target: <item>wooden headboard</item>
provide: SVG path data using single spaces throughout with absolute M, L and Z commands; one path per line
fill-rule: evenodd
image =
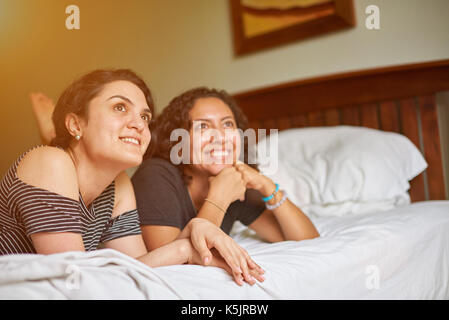
M 349 125 L 360 126 L 401 133 L 406 136 L 420 149 L 428 163 L 428 169 L 411 181 L 410 194 L 412 201 L 435 200 L 445 199 L 445 189 L 435 94 L 440 91 L 449 90 L 449 60 L 438 61 L 381 68 L 326 76 L 292 82 L 235 94 L 234 97 L 247 116 L 251 127 L 255 129 L 277 129 L 282 130 L 295 127 Z

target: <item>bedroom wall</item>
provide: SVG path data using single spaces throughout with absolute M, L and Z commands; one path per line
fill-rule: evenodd
M 200 85 L 207 85 L 226 89 L 231 93 L 284 82 L 340 72 L 449 58 L 449 21 L 445 15 L 449 10 L 449 0 L 424 1 L 420 0 L 355 0 L 357 27 L 348 30 L 326 35 L 237 58 L 233 54 L 228 2 L 224 0 L 119 1 L 97 0 L 32 1 L 24 0 L 0 0 L 0 97 L 3 105 L 0 109 L 2 155 L 0 159 L 0 174 L 4 173 L 16 157 L 27 148 L 39 142 L 36 124 L 30 111 L 29 92 L 42 91 L 55 100 L 66 85 L 77 76 L 94 68 L 111 67 L 129 67 L 140 73 L 152 88 L 159 111 L 174 96 L 189 88 Z M 67 30 L 65 26 L 65 7 L 71 4 L 79 5 L 81 19 L 80 30 Z M 373 3 L 380 8 L 380 30 L 365 29 L 365 7 Z M 444 148 L 449 148 L 447 140 Z

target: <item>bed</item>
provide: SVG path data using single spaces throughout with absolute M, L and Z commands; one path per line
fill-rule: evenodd
M 324 299 L 449 299 L 449 201 L 445 200 L 445 189 L 442 157 L 434 93 L 449 89 L 449 61 L 442 61 L 354 72 L 317 78 L 236 94 L 235 98 L 247 114 L 252 128 L 280 129 L 282 137 L 289 137 L 296 143 L 296 135 L 305 136 L 334 130 L 359 134 L 356 128 L 367 128 L 367 134 L 378 133 L 389 141 L 407 142 L 407 150 L 415 150 L 415 157 L 422 155 L 426 163 L 417 160 L 406 175 L 410 182 L 400 186 L 407 191 L 388 206 L 370 206 L 368 210 L 354 205 L 355 199 L 349 204 L 354 211 L 335 205 L 331 211 L 328 203 L 321 207 L 315 203 L 308 203 L 307 212 L 321 234 L 319 238 L 297 242 L 291 241 L 269 244 L 262 241 L 249 229 L 238 223 L 233 228 L 231 234 L 266 271 L 266 282 L 239 287 L 225 271 L 217 268 L 188 265 L 150 268 L 114 250 L 106 249 L 86 253 L 70 252 L 52 255 L 16 255 L 0 257 L 0 299 L 213 299 L 221 300 Z M 335 197 L 338 205 L 342 204 L 340 197 L 345 194 L 330 190 L 329 197 Z M 310 201 L 315 198 L 299 199 L 292 194 L 294 201 Z M 290 173 L 286 179 L 298 180 L 298 176 Z M 373 189 L 369 189 L 370 194 L 380 194 Z M 412 157 L 403 155 L 404 162 Z

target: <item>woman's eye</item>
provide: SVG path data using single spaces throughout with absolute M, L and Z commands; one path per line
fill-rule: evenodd
M 149 116 L 150 115 L 144 114 L 140 117 L 149 124 L 151 121 L 151 117 Z
M 234 122 L 230 121 L 226 121 L 224 124 L 225 127 L 234 127 Z
M 116 110 L 122 112 L 126 111 L 126 109 L 124 105 L 122 104 L 117 104 L 119 105 L 115 105 L 114 108 Z

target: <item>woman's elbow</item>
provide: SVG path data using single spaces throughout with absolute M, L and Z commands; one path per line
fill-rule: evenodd
M 305 240 L 309 240 L 320 237 L 320 234 L 318 233 L 319 232 L 315 230 L 307 233 L 299 234 L 294 237 L 293 237 L 290 239 L 284 239 L 287 240 L 300 241 Z
M 320 237 L 319 231 L 315 230 L 311 232 L 304 237 L 303 240 L 308 240 Z

